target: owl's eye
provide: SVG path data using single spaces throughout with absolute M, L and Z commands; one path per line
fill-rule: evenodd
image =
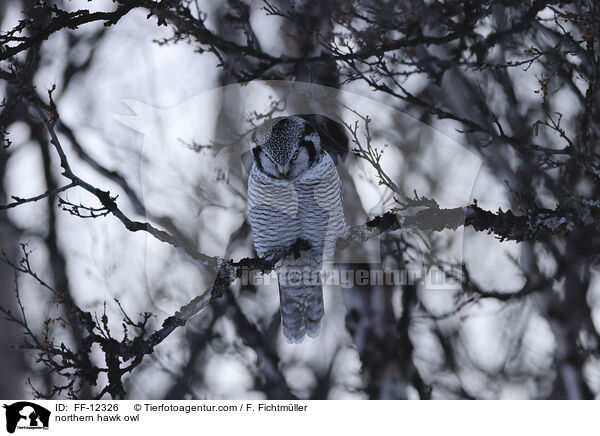
M 292 157 L 291 159 L 292 161 L 296 159 L 297 159 L 298 155 L 298 152 L 296 152 Z

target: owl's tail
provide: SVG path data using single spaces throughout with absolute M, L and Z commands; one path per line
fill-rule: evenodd
M 305 334 L 312 338 L 316 338 L 320 334 L 324 312 L 323 289 L 320 283 L 316 285 L 307 287 L 290 284 L 283 284 L 280 280 L 280 305 L 283 335 L 288 343 L 300 343 L 305 339 Z

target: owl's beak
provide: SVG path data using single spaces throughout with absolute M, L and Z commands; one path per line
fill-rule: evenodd
M 278 166 L 278 169 L 281 175 L 285 177 L 286 176 L 287 176 L 289 170 L 288 167 L 280 166 Z

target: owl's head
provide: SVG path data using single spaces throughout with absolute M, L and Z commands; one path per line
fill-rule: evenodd
M 254 161 L 260 171 L 272 177 L 279 179 L 294 179 L 318 162 L 321 156 L 321 147 L 319 135 L 316 130 L 309 122 L 298 116 L 292 116 L 277 120 L 260 128 L 255 131 L 252 140 Z

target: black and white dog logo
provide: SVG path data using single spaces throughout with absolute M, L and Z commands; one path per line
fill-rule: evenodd
M 6 415 L 6 428 L 9 433 L 14 433 L 15 429 L 48 429 L 50 416 L 50 411 L 41 406 L 30 402 L 23 401 L 4 406 Z

